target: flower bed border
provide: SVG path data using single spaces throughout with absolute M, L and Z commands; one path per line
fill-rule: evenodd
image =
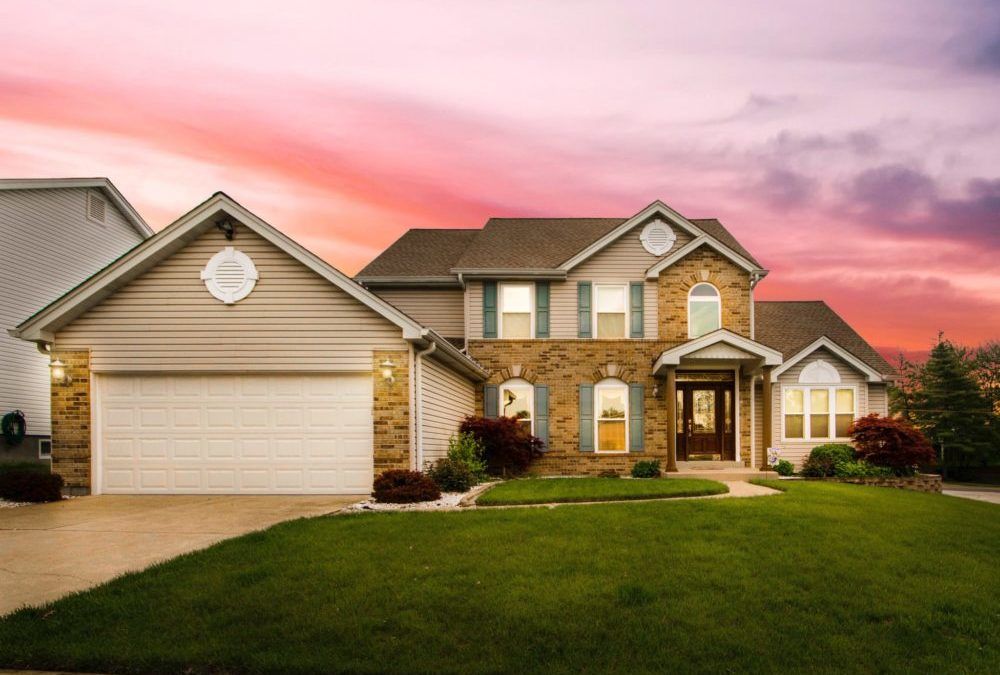
M 869 486 L 894 488 L 929 493 L 942 493 L 942 481 L 940 475 L 919 473 L 913 476 L 899 477 L 895 476 L 885 477 L 857 477 L 841 478 L 833 477 L 813 479 L 818 480 L 865 485 Z

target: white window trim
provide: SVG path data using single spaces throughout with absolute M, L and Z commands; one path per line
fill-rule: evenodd
M 51 439 L 40 439 L 38 443 L 38 458 L 41 460 L 52 460 L 52 443 Z M 49 449 L 48 453 L 43 453 L 42 448 L 43 444 L 47 444 L 48 449 Z
M 805 384 L 783 385 L 780 389 L 780 402 L 781 434 L 783 442 L 796 443 L 816 441 L 837 442 L 851 441 L 850 437 L 839 437 L 835 436 L 823 437 L 812 437 L 811 432 L 811 398 L 808 391 L 815 389 L 825 389 L 829 391 L 829 427 L 832 433 L 836 434 L 836 389 L 849 389 L 853 391 L 853 419 L 857 419 L 859 415 L 858 408 L 859 404 L 857 384 L 839 384 Z M 803 390 L 803 437 L 786 437 L 785 393 L 788 390 Z
M 629 397 L 630 393 L 628 384 L 623 381 L 613 378 L 607 378 L 594 386 L 594 408 L 593 412 L 594 422 L 594 453 L 611 455 L 626 454 L 630 453 L 630 424 Z M 599 432 L 600 412 L 600 392 L 606 389 L 623 389 L 624 415 L 623 419 L 625 431 L 624 450 L 600 450 Z
M 630 316 L 631 312 L 630 299 L 630 286 L 628 282 L 608 283 L 593 283 L 591 304 L 592 308 L 592 339 L 628 339 L 630 335 Z M 623 294 L 624 304 L 623 302 L 624 309 L 623 334 L 617 337 L 603 338 L 598 338 L 598 321 L 599 309 L 597 304 L 598 288 L 620 288 Z
M 498 287 L 497 309 L 498 313 L 497 339 L 503 339 L 503 316 L 504 312 L 503 301 L 503 288 L 506 286 L 527 286 L 529 289 L 529 338 L 510 338 L 513 339 L 534 339 L 536 328 L 535 324 L 536 316 L 536 291 L 534 282 L 499 282 Z
M 522 387 L 527 388 L 529 392 L 528 399 L 528 408 L 530 415 L 530 431 L 534 436 L 535 428 L 535 417 L 534 410 L 535 406 L 534 395 L 534 385 L 527 381 L 521 378 L 512 378 L 499 385 L 498 390 L 498 399 L 499 415 L 504 417 L 503 410 L 504 392 L 511 387 Z
M 717 330 L 722 328 L 722 298 L 721 291 L 713 284 L 706 282 L 697 282 L 689 291 L 687 301 L 687 314 L 688 334 L 689 340 L 709 334 L 694 335 L 693 330 L 693 323 L 691 319 L 691 306 L 692 302 L 710 302 L 707 300 L 693 300 L 692 294 L 695 288 L 702 285 L 706 285 L 712 287 L 715 291 L 717 295 L 714 299 L 717 305 L 718 315 L 718 326 Z M 710 333 L 715 331 L 708 331 Z

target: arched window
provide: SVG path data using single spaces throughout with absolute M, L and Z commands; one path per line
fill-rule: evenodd
M 499 395 L 500 415 L 514 418 L 527 427 L 530 432 L 534 434 L 534 387 L 526 380 L 518 378 L 508 380 L 499 386 Z
M 688 307 L 689 338 L 695 338 L 721 328 L 721 300 L 718 290 L 712 285 L 708 283 L 698 283 L 689 291 Z
M 595 385 L 594 392 L 594 418 L 596 429 L 595 436 L 597 440 L 596 451 L 601 452 L 627 452 L 629 447 L 628 438 L 628 418 L 629 390 L 627 385 L 619 379 L 608 378 Z

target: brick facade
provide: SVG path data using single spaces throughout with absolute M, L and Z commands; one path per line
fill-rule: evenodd
M 661 272 L 658 281 L 658 311 L 659 339 L 680 342 L 688 340 L 687 305 L 689 291 L 696 283 L 707 282 L 713 284 L 720 292 L 722 303 L 722 327 L 745 337 L 750 337 L 751 314 L 750 281 L 749 273 L 710 247 L 703 246 Z
M 374 395 L 373 412 L 374 434 L 374 471 L 376 476 L 386 469 L 410 469 L 410 437 L 411 433 L 409 399 L 410 386 L 409 377 L 409 355 L 407 351 L 373 351 L 373 385 Z M 379 366 L 386 358 L 394 363 L 394 382 L 390 383 L 383 379 Z
M 58 359 L 64 363 L 66 372 L 73 381 L 62 384 L 52 383 L 51 390 L 52 440 L 52 471 L 62 476 L 65 482 L 66 490 L 72 494 L 89 493 L 91 484 L 91 417 L 89 351 L 57 351 L 52 354 L 53 360 Z

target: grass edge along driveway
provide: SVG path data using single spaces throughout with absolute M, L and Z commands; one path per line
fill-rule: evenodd
M 589 477 L 569 478 L 546 478 L 509 480 L 491 488 L 478 497 L 475 503 L 479 506 L 497 506 L 584 502 L 615 501 L 701 496 L 727 493 L 729 488 L 721 482 L 702 479 L 632 479 Z
M 771 498 L 644 501 L 551 509 L 492 509 L 415 513 L 371 513 L 297 520 L 213 546 L 38 609 L 23 610 L 0 623 L 0 666 L 115 673 L 510 672 L 642 672 L 672 670 L 691 672 L 993 672 L 1000 659 L 1000 506 L 944 496 L 851 485 L 788 481 L 785 495 Z

